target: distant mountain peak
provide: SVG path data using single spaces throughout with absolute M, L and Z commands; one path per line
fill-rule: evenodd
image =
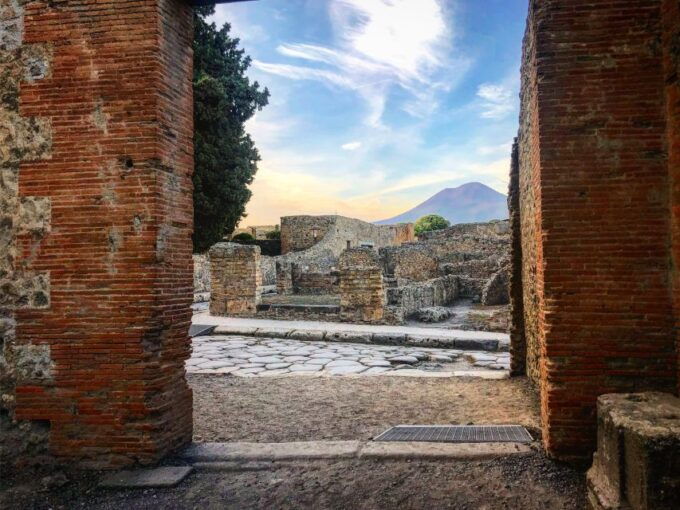
M 437 214 L 449 220 L 452 224 L 482 222 L 498 219 L 508 219 L 507 196 L 479 182 L 469 182 L 454 188 L 445 188 L 414 208 L 398 216 L 377 222 L 377 224 L 386 224 L 414 222 L 423 216 L 430 214 Z

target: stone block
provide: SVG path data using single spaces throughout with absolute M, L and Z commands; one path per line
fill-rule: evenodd
M 657 393 L 641 393 L 637 394 L 611 394 L 600 396 L 598 400 L 598 445 L 593 464 L 587 475 L 588 499 L 591 508 L 599 510 L 631 509 L 636 510 L 669 510 L 678 508 L 680 500 L 680 399 L 669 394 Z
M 251 317 L 255 315 L 261 300 L 262 276 L 260 265 L 260 247 L 252 245 L 244 245 L 233 243 L 218 243 L 209 249 L 211 287 L 210 314 L 222 316 Z

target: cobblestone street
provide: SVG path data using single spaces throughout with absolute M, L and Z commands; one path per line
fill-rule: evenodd
M 205 336 L 193 338 L 193 355 L 187 364 L 188 373 L 211 374 L 228 374 L 244 376 L 326 375 L 331 376 L 354 375 L 375 375 L 432 376 L 480 375 L 493 371 L 500 377 L 509 369 L 509 354 L 505 352 L 466 351 L 455 349 L 424 348 L 327 342 L 307 342 L 289 339 L 278 339 L 229 336 Z

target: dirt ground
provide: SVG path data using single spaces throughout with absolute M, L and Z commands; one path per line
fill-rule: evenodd
M 522 424 L 536 434 L 539 426 L 539 413 L 536 396 L 525 379 L 489 380 L 463 378 L 349 377 L 322 377 L 244 378 L 194 374 L 188 378 L 194 393 L 194 440 L 198 442 L 246 441 L 259 442 L 283 442 L 309 440 L 331 440 L 370 439 L 392 426 L 402 424 Z
M 484 509 L 551 510 L 584 508 L 584 472 L 552 462 L 537 448 L 530 456 L 481 461 L 332 460 L 268 464 L 264 471 L 196 472 L 177 488 L 109 491 L 95 487 L 101 473 L 64 472 L 42 476 L 28 473 L 0 481 L 0 509 L 201 509 L 446 509 Z M 189 376 L 194 393 L 195 440 L 200 441 L 280 441 L 369 438 L 394 424 L 521 423 L 536 432 L 538 420 L 535 396 L 524 379 L 490 381 L 475 379 L 412 379 L 395 377 L 319 378 L 245 378 L 203 375 Z M 166 459 L 169 465 L 182 464 L 178 459 Z
M 400 461 L 321 461 L 279 465 L 265 471 L 241 472 L 194 473 L 178 487 L 169 489 L 110 491 L 95 488 L 97 475 L 67 474 L 70 481 L 60 488 L 49 491 L 36 491 L 33 485 L 21 485 L 3 493 L 0 483 L 0 508 L 5 509 L 125 510 L 158 509 L 170 510 L 179 509 L 311 509 L 315 510 L 380 509 L 404 509 L 423 510 L 438 509 L 481 510 L 485 509 L 540 510 L 584 509 L 584 477 L 582 473 L 550 461 L 538 452 L 530 456 L 482 462 Z

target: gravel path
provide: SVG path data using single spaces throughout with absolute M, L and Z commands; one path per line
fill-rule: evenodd
M 219 374 L 232 374 L 238 376 L 270 376 L 311 374 L 318 373 L 324 375 L 383 375 L 402 370 L 401 375 L 414 375 L 425 376 L 434 372 L 452 373 L 483 369 L 508 370 L 510 361 L 508 352 L 484 352 L 447 349 L 388 346 L 331 342 L 310 342 L 287 339 L 274 339 L 231 336 L 203 336 L 192 339 L 193 353 L 187 364 L 188 373 Z
M 251 378 L 208 375 L 190 375 L 188 379 L 194 392 L 194 440 L 200 442 L 225 441 L 280 442 L 315 440 L 337 440 L 370 439 L 391 426 L 402 424 L 521 424 L 535 432 L 539 426 L 539 414 L 536 396 L 525 379 L 487 380 L 464 378 L 435 379 L 390 377 L 320 378 L 287 377 L 277 378 Z

